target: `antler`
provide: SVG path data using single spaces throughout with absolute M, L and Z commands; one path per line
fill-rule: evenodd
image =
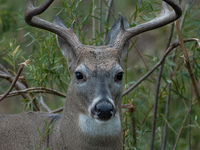
M 131 38 L 134 36 L 135 36 L 146 31 L 153 30 L 153 29 L 161 27 L 174 21 L 179 18 L 182 14 L 181 8 L 173 1 L 175 0 L 163 0 L 162 7 L 161 13 L 154 19 L 146 23 L 138 25 L 138 26 L 127 29 L 124 28 L 123 19 L 123 17 L 121 17 L 121 31 L 119 35 L 117 37 L 114 44 L 114 48 L 116 49 L 121 53 L 122 48 L 125 43 Z M 168 4 L 175 10 L 173 11 L 169 11 L 167 4 Z
M 63 38 L 66 41 L 71 45 L 73 49 L 77 49 L 81 44 L 78 39 L 74 32 L 73 33 L 73 29 L 74 21 L 72 24 L 71 28 L 69 28 L 69 29 L 55 24 L 44 20 L 36 16 L 44 12 L 51 4 L 54 0 L 46 0 L 44 3 L 37 7 L 34 7 L 34 0 L 27 0 L 25 12 L 25 19 L 26 23 L 32 26 L 43 29 L 47 30 L 56 34 Z

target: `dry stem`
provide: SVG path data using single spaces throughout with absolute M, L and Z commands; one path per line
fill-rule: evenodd
M 200 106 L 200 100 L 199 91 L 197 85 L 192 69 L 189 59 L 188 54 L 185 47 L 182 36 L 181 31 L 179 25 L 179 20 L 175 21 L 175 24 L 177 31 L 179 42 L 182 50 L 183 56 L 184 54 L 184 59 L 186 66 L 187 69 L 192 83 L 194 90 L 196 96 L 199 104 L 199 108 Z
M 1 102 L 11 91 L 15 85 L 23 69 L 26 64 L 26 62 L 24 63 L 22 63 L 19 69 L 15 78 L 10 87 L 7 91 L 7 92 L 3 94 L 3 95 L 0 99 Z

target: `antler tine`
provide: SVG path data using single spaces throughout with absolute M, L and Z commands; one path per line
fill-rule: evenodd
M 65 41 L 69 42 L 69 43 L 75 50 L 81 44 L 78 39 L 76 35 L 74 34 L 73 29 L 74 28 L 69 28 L 69 29 L 58 25 L 44 20 L 36 16 L 44 12 L 51 4 L 54 0 L 46 0 L 44 3 L 37 7 L 34 7 L 34 0 L 27 0 L 25 12 L 25 19 L 26 23 L 32 26 L 39 28 L 44 29 L 48 31 L 52 32 L 58 35 L 64 39 Z M 73 23 L 74 25 L 74 22 Z
M 121 50 L 123 46 L 128 40 L 134 36 L 135 36 L 146 31 L 152 30 L 163 26 L 172 22 L 179 18 L 182 14 L 181 8 L 173 1 L 175 0 L 162 0 L 166 2 L 163 2 L 162 4 L 162 8 L 161 12 L 157 17 L 150 21 L 146 23 L 141 24 L 132 28 L 127 29 L 126 28 L 124 32 L 123 29 L 118 36 L 115 41 L 114 48 L 118 50 Z M 168 4 L 172 7 L 174 11 L 169 11 L 167 4 Z
M 44 3 L 37 7 L 34 7 L 34 0 L 27 0 L 25 14 L 25 20 L 27 24 L 34 26 L 34 23 L 31 21 L 33 16 L 39 15 L 40 14 L 44 12 L 51 4 L 54 0 L 46 0 Z

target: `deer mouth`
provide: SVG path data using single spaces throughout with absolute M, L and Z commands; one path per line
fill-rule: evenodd
M 115 115 L 115 117 L 112 117 L 108 120 L 107 121 L 103 121 L 99 119 L 92 117 L 94 116 L 84 114 L 80 114 L 79 117 L 79 126 L 82 131 L 86 134 L 94 136 L 94 135 L 109 136 L 115 135 L 120 133 L 121 131 L 121 123 L 120 116 L 117 112 Z

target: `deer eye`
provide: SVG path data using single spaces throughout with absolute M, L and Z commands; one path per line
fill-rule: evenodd
M 115 81 L 121 81 L 123 77 L 123 72 L 118 72 L 120 73 L 116 74 L 115 79 Z
M 83 74 L 80 72 L 75 72 L 76 74 L 76 78 L 79 80 L 83 79 Z

